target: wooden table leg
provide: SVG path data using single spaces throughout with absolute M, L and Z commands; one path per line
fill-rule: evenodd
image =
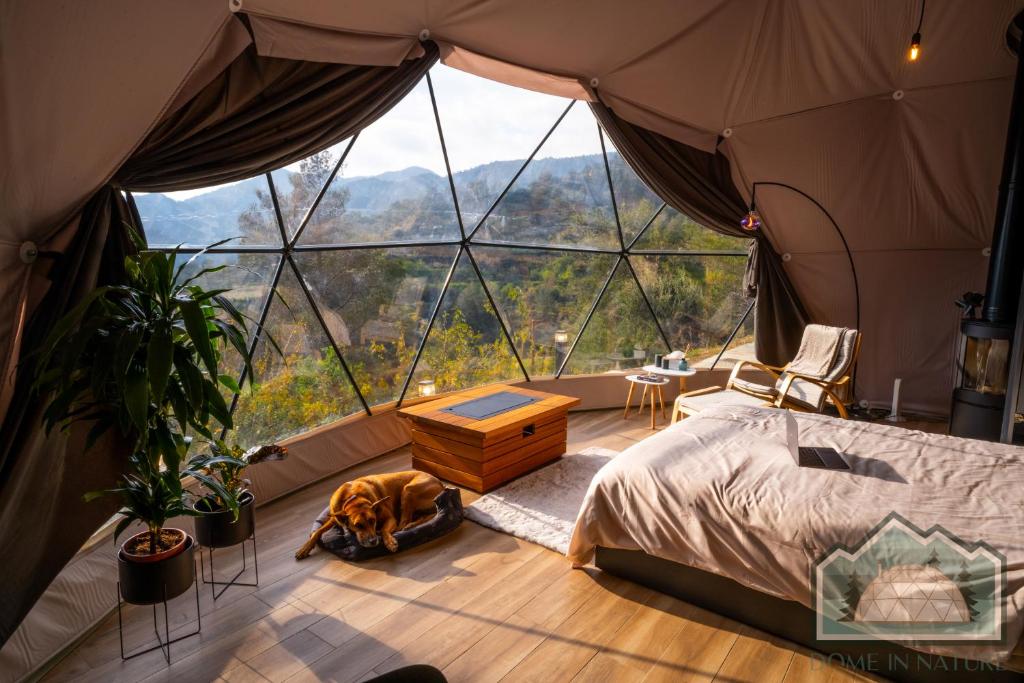
M 628 418 L 629 410 L 631 403 L 635 385 L 635 383 L 630 381 L 627 399 L 624 412 L 624 419 Z
M 662 388 L 659 384 L 658 389 L 658 397 L 661 410 L 661 416 L 663 420 L 666 419 L 665 411 L 665 407 Z
M 655 397 L 656 391 L 659 387 L 656 386 L 651 388 L 650 397 L 651 424 L 651 430 L 655 429 L 655 421 L 656 417 L 655 410 Z
M 644 383 L 641 398 L 639 404 L 639 414 L 642 416 L 645 401 L 647 397 L 648 391 L 648 385 Z
M 687 392 L 686 384 L 686 376 L 679 376 L 679 393 L 682 394 Z

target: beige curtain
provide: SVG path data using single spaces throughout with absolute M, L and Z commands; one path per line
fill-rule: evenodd
M 636 173 L 668 204 L 712 230 L 735 237 L 752 238 L 744 284 L 748 296 L 756 296 L 755 321 L 755 346 L 758 359 L 772 365 L 784 365 L 796 353 L 808 317 L 782 266 L 781 261 L 762 231 L 752 235 L 741 229 L 739 224 L 746 211 L 745 203 L 735 187 L 728 160 L 718 152 L 706 152 L 623 120 L 601 101 L 590 102 L 590 107 L 619 152 Z
M 72 247 L 59 260 L 48 296 L 26 327 L 24 347 L 32 349 L 76 300 L 99 284 L 118 282 L 125 251 L 127 226 L 131 223 L 130 210 L 119 187 L 152 191 L 182 190 L 239 180 L 297 161 L 345 139 L 376 120 L 410 91 L 437 59 L 437 46 L 426 44 L 421 57 L 393 66 L 354 66 L 291 61 L 256 56 L 255 49 L 247 49 L 225 70 L 176 110 L 166 115 L 115 175 L 114 180 L 93 196 L 81 217 Z M 18 366 L 11 407 L 4 419 L 0 455 L 0 556 L 20 558 L 0 568 L 0 585 L 18 586 L 21 590 L 0 592 L 0 644 L 4 643 L 47 585 L 86 540 L 113 512 L 113 502 L 84 504 L 82 493 L 114 484 L 127 453 L 115 445 L 98 452 L 81 453 L 82 434 L 44 436 L 40 420 L 43 403 L 29 391 L 34 372 L 30 361 Z

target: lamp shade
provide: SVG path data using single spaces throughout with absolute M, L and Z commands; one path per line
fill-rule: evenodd
M 753 208 L 751 208 L 741 221 L 740 224 L 741 228 L 747 231 L 752 232 L 759 230 L 762 223 L 761 218 L 757 210 Z

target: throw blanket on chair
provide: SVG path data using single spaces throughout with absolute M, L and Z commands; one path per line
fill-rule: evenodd
M 847 330 L 843 328 L 814 324 L 807 326 L 804 332 L 802 342 L 796 355 L 786 369 L 789 372 L 820 378 L 826 376 L 833 365 L 841 342 Z

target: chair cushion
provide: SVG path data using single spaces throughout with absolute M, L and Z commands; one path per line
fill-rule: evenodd
M 776 394 L 775 389 L 771 386 L 758 383 L 738 378 L 732 380 L 732 387 L 742 392 L 746 393 L 753 394 L 767 398 L 773 398 Z
M 681 396 L 676 399 L 678 405 L 691 415 L 710 407 L 727 406 L 743 406 L 762 407 L 766 405 L 766 400 L 735 390 L 723 390 L 712 393 L 701 394 L 692 396 Z
M 815 412 L 821 412 L 826 395 L 820 386 L 802 379 L 795 379 L 790 386 L 786 396 L 786 401 Z M 777 389 L 781 390 L 782 383 L 785 377 L 784 373 L 777 383 Z
M 791 385 L 786 397 L 787 402 L 812 411 L 819 412 L 823 409 L 826 398 L 824 390 L 816 384 L 800 379 L 795 379 Z M 829 371 L 823 378 L 826 382 L 835 381 L 847 373 L 852 362 L 858 331 L 854 329 L 848 329 L 844 333 L 837 349 L 835 361 Z M 783 372 L 775 386 L 776 390 L 780 390 L 786 376 Z

